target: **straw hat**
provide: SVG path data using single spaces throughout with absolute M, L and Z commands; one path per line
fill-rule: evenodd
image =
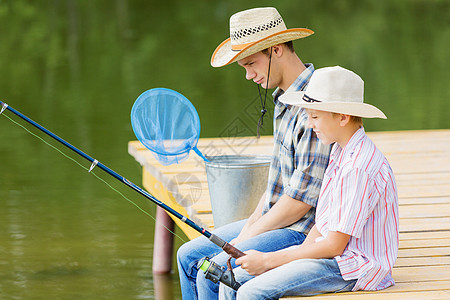
M 328 67 L 316 70 L 311 77 L 309 84 L 304 92 L 287 92 L 278 98 L 282 103 L 298 106 L 305 108 L 312 109 L 368 118 L 387 118 L 383 112 L 374 106 L 369 104 L 363 103 L 364 82 L 358 75 L 351 71 L 338 66 Z
M 299 28 L 287 29 L 285 24 L 282 18 L 276 9 L 271 7 L 265 8 L 256 8 L 238 12 L 230 17 L 230 37 L 220 44 L 215 50 L 211 59 L 211 65 L 214 67 L 221 67 L 249 56 L 255 53 L 275 45 L 306 37 L 314 33 L 313 31 L 303 28 Z

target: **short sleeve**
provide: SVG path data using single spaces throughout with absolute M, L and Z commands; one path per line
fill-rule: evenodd
M 330 207 L 329 226 L 329 231 L 337 231 L 359 238 L 362 233 L 367 220 L 372 210 L 369 198 L 371 187 L 371 181 L 367 173 L 357 168 L 347 170 L 333 186 L 333 200 Z
M 322 144 L 314 133 L 312 129 L 303 127 L 300 132 L 298 132 L 296 136 L 294 156 L 294 169 L 288 184 L 285 189 L 285 193 L 292 198 L 300 200 L 311 206 L 316 207 L 321 187 L 323 177 L 328 164 L 330 150 L 331 146 Z

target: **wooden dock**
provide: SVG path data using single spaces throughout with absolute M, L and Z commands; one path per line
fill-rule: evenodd
M 337 297 L 349 299 L 450 299 L 450 130 L 425 130 L 421 131 L 369 132 L 369 136 L 388 159 L 394 171 L 398 186 L 400 207 L 400 245 L 399 254 L 393 272 L 396 285 L 380 292 L 360 292 L 323 295 L 314 297 L 316 299 L 333 299 Z M 150 152 L 137 141 L 131 141 L 129 145 L 129 153 L 143 166 L 143 185 L 151 193 L 160 200 L 209 230 L 214 229 L 205 170 L 203 161 L 192 152 L 190 158 L 179 165 L 165 166 L 160 165 Z M 263 137 L 258 140 L 252 136 L 240 138 L 220 138 L 200 139 L 198 147 L 205 155 L 246 154 L 270 154 L 273 145 L 272 137 Z M 183 230 L 189 239 L 197 237 L 198 233 L 175 218 L 175 223 Z

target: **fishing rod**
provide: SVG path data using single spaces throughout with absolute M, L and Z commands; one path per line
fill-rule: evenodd
M 140 194 L 177 218 L 200 233 L 207 238 L 213 243 L 221 248 L 232 257 L 236 259 L 245 255 L 244 253 L 222 239 L 213 233 L 201 227 L 185 216 L 179 213 L 153 196 L 149 193 L 127 179 L 77 148 L 75 147 L 58 136 L 5 103 L 0 101 L 1 108 L 0 113 L 1 114 L 6 110 L 8 110 L 46 134 L 92 163 L 89 172 L 90 172 L 97 166 L 104 171 Z M 201 268 L 205 271 L 210 267 L 215 267 L 212 261 L 210 265 L 208 260 L 207 259 Z

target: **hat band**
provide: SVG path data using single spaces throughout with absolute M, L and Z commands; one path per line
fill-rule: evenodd
M 267 23 L 261 24 L 256 24 L 255 26 L 251 27 L 241 28 L 241 29 L 230 32 L 230 37 L 232 40 L 236 40 L 244 38 L 248 36 L 256 35 L 262 32 L 270 30 L 273 30 L 278 27 L 283 28 L 280 30 L 285 30 L 286 28 L 283 21 L 282 17 L 279 15 Z M 231 25 L 231 18 L 230 20 L 230 27 L 235 27 Z M 239 23 L 240 20 L 237 20 L 234 22 Z M 237 24 L 235 24 L 235 26 L 240 26 Z
M 250 43 L 235 45 L 231 45 L 231 49 L 234 51 L 240 51 L 242 50 L 249 45 L 253 44 L 253 42 L 250 42 Z
M 310 97 L 305 94 L 304 95 L 302 99 L 307 102 L 311 103 L 316 102 L 323 102 L 318 100 L 317 100 Z

